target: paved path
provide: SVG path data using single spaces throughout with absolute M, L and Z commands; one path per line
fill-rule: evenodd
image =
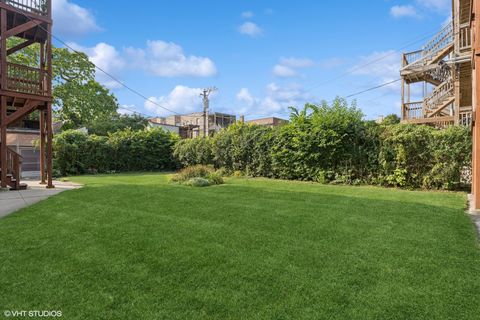
M 28 189 L 20 191 L 0 191 L 0 218 L 4 217 L 20 209 L 41 201 L 65 191 L 80 188 L 82 185 L 66 182 L 54 181 L 55 189 L 46 189 L 44 185 L 40 185 L 37 181 L 25 181 L 28 185 Z

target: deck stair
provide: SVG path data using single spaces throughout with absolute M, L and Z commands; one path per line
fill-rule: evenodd
M 423 46 L 421 50 L 416 51 L 404 54 L 403 61 L 403 65 L 401 71 L 402 76 L 408 76 L 417 73 L 421 73 L 426 71 L 431 65 L 435 68 L 438 63 L 448 57 L 453 52 L 454 46 L 454 42 L 453 23 L 450 22 L 428 42 Z
M 7 165 L 6 182 L 10 190 L 23 190 L 27 189 L 27 185 L 21 182 L 20 177 L 22 158 L 18 153 L 11 149 L 12 148 L 7 147 Z M 1 176 L 1 161 L 0 163 L 0 178 Z
M 443 116 L 450 115 L 449 113 L 445 114 L 445 109 L 453 104 L 455 100 L 454 85 L 453 79 L 450 77 L 440 85 L 433 90 L 424 100 L 424 107 L 425 117 L 431 117 L 443 115 Z

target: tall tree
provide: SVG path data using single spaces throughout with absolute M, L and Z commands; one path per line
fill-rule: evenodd
M 72 51 L 65 48 L 52 47 L 53 90 L 55 119 L 64 123 L 63 128 L 67 129 L 71 129 L 89 126 L 92 123 L 98 119 L 115 115 L 118 108 L 118 102 L 114 95 L 105 87 L 95 80 L 95 66 L 89 61 L 88 56 L 83 53 Z M 34 44 L 19 51 L 9 57 L 9 61 L 39 68 L 39 63 L 38 44 Z M 22 40 L 14 37 L 8 39 L 8 47 L 12 47 L 20 43 Z

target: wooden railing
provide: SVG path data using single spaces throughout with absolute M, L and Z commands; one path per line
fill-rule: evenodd
M 438 53 L 453 43 L 454 41 L 453 22 L 450 22 L 429 41 L 423 46 L 421 50 L 416 51 L 404 54 L 403 59 L 403 67 L 405 68 L 420 67 L 424 66 Z
M 30 13 L 32 13 L 43 16 L 47 16 L 48 14 L 48 7 L 47 0 L 0 0 L 0 2 L 2 2 L 6 4 L 14 7 L 23 11 Z
M 424 102 L 425 106 L 425 112 L 432 112 L 436 110 L 441 104 L 445 99 L 454 95 L 454 83 L 451 77 L 450 77 L 435 89 L 429 96 L 425 98 Z
M 22 157 L 16 152 L 10 148 L 7 147 L 7 174 L 11 174 L 12 178 L 16 180 L 16 184 L 17 186 L 20 184 L 21 170 Z
M 445 48 L 454 42 L 453 22 L 450 22 L 428 42 L 424 45 L 422 49 L 424 53 L 424 56 L 429 56 L 434 55 L 441 50 Z
M 471 111 L 461 111 L 459 115 L 459 124 L 465 126 L 470 126 L 472 125 L 473 117 L 473 112 Z
M 459 35 L 459 50 L 461 51 L 463 50 L 470 49 L 472 44 L 471 33 L 470 25 L 468 24 L 464 24 L 460 26 Z
M 415 119 L 420 119 L 424 117 L 423 108 L 423 102 L 413 102 L 409 103 L 405 103 L 404 106 L 404 113 L 406 120 Z
M 45 77 L 46 73 L 40 69 L 34 68 L 12 63 L 7 63 L 7 90 L 29 94 L 45 96 L 47 94 L 46 90 L 45 81 Z
M 422 59 L 423 55 L 423 50 L 417 50 L 417 51 L 406 53 L 403 54 L 403 66 L 406 66 L 411 64 Z

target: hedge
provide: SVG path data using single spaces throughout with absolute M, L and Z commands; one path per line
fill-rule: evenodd
M 222 131 L 213 137 L 181 140 L 177 136 L 158 129 L 137 131 L 127 130 L 117 132 L 105 137 L 90 135 L 75 131 L 65 131 L 54 138 L 55 166 L 59 175 L 114 172 L 171 170 L 196 165 L 211 165 L 231 173 L 240 173 L 248 176 L 310 181 L 338 184 L 368 184 L 394 187 L 457 190 L 467 186 L 462 176 L 471 166 L 471 133 L 469 128 L 457 126 L 444 129 L 437 129 L 427 126 L 395 124 L 380 125 L 370 121 L 364 121 L 362 113 L 353 105 L 349 106 L 345 100 L 339 98 L 331 105 L 306 105 L 303 110 L 292 109 L 291 122 L 285 126 L 272 128 L 238 123 Z
M 471 134 L 469 128 L 456 126 L 445 129 L 437 129 L 427 126 L 397 124 L 391 125 L 379 125 L 373 122 L 362 120 L 363 114 L 354 106 L 348 106 L 345 100 L 337 99 L 331 107 L 325 103 L 319 106 L 307 105 L 303 111 L 293 110 L 290 124 L 278 128 L 269 128 L 238 123 L 221 132 L 212 138 L 204 139 L 200 138 L 181 141 L 175 145 L 174 156 L 182 166 L 201 164 L 209 164 L 233 173 L 239 171 L 248 176 L 311 181 L 342 184 L 368 184 L 397 187 L 456 190 L 464 188 L 467 181 L 462 181 L 462 172 L 471 166 Z
M 110 134 L 106 137 L 86 134 L 79 131 L 65 131 L 55 136 L 54 141 L 54 167 L 57 174 L 62 176 L 79 174 L 136 171 L 149 171 L 172 170 L 176 168 L 177 164 L 173 157 L 173 148 L 179 137 L 159 129 L 135 131 L 128 129 Z

